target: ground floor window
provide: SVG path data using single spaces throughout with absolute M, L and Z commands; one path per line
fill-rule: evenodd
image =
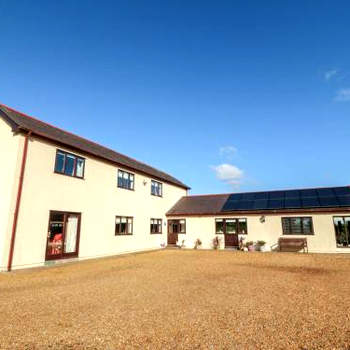
M 282 226 L 283 234 L 286 235 L 314 235 L 312 218 L 310 217 L 285 217 L 283 218 L 282 219 Z
M 347 217 L 334 217 L 333 220 L 335 229 L 336 241 L 337 247 L 350 247 L 350 216 L 345 216 Z
M 215 224 L 216 234 L 247 234 L 247 219 L 245 218 L 229 218 L 225 219 L 217 219 L 215 220 Z
M 162 219 L 151 219 L 150 226 L 150 230 L 151 234 L 161 234 L 162 232 Z
M 131 217 L 120 216 L 116 216 L 115 227 L 115 235 L 132 235 L 133 233 L 133 218 Z

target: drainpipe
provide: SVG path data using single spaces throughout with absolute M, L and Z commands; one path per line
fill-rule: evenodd
M 30 131 L 29 130 L 25 137 L 25 139 L 23 151 L 21 168 L 19 180 L 17 196 L 13 222 L 11 239 L 7 270 L 10 272 L 12 268 L 13 255 L 14 251 L 15 241 L 17 228 L 18 218 L 20 207 L 22 193 L 24 176 L 27 157 L 28 146 L 29 138 L 32 132 Z

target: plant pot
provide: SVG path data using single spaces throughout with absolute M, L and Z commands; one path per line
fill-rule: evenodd
M 255 251 L 255 249 L 254 245 L 250 245 L 252 246 L 248 246 L 248 251 Z

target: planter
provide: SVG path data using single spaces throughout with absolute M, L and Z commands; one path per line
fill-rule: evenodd
M 265 246 L 260 246 L 260 251 L 262 252 L 266 252 L 270 251 L 270 248 L 268 246 L 264 245 Z
M 254 245 L 250 245 L 249 247 L 248 245 L 248 251 L 255 251 L 255 249 Z

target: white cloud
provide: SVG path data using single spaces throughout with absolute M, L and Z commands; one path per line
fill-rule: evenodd
M 334 77 L 334 76 L 338 74 L 338 70 L 334 69 L 327 71 L 324 73 L 324 77 L 326 81 L 327 79 L 327 81 Z
M 344 89 L 338 90 L 336 95 L 334 99 L 335 101 L 342 102 L 350 101 L 350 88 L 346 88 L 348 89 Z
M 240 184 L 242 180 L 244 173 L 244 171 L 233 165 L 227 164 L 224 163 L 217 166 L 212 167 L 216 174 L 216 177 L 221 181 L 222 181 L 227 184 L 236 185 L 236 186 Z
M 232 159 L 233 155 L 235 155 L 237 152 L 237 148 L 236 148 L 233 146 L 223 146 L 225 147 L 220 147 L 219 151 L 220 155 L 229 159 Z

